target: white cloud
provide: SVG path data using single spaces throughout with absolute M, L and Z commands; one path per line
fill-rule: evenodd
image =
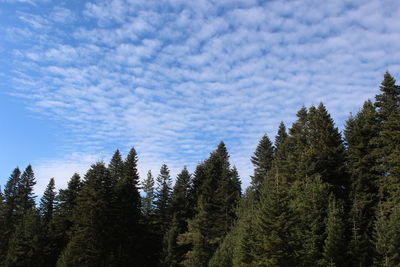
M 383 72 L 387 69 L 399 74 L 400 45 L 398 41 L 400 9 L 390 0 L 389 8 L 380 1 L 329 1 L 320 6 L 317 0 L 291 2 L 269 1 L 261 5 L 254 1 L 114 1 L 87 2 L 79 13 L 67 7 L 54 7 L 50 16 L 20 13 L 21 27 L 15 27 L 8 40 L 16 42 L 24 35 L 33 46 L 19 49 L 17 57 L 23 64 L 15 70 L 15 93 L 30 99 L 29 107 L 39 114 L 59 120 L 74 134 L 70 146 L 83 154 L 106 154 L 116 146 L 126 150 L 133 145 L 140 151 L 141 173 L 145 173 L 150 166 L 154 173 L 166 159 L 175 173 L 186 164 L 192 168 L 212 151 L 220 140 L 225 140 L 246 186 L 253 168 L 249 160 L 260 137 L 267 131 L 272 140 L 281 119 L 290 126 L 300 105 L 317 104 L 323 100 L 340 126 L 349 112 L 358 110 L 364 100 L 373 96 Z M 82 160 L 60 159 L 57 163 L 51 162 L 40 167 L 45 177 L 53 171 L 63 173 L 61 165 L 68 169 L 85 169 L 78 163 Z M 71 17 L 77 27 L 67 30 L 63 29 Z

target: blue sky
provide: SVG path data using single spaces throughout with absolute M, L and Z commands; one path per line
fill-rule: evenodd
M 243 181 L 243 185 L 247 187 L 252 169 L 250 158 L 261 136 L 266 133 L 273 139 L 280 120 L 290 126 L 299 108 L 324 101 L 340 129 L 350 112 L 356 112 L 365 100 L 375 95 L 384 72 L 388 70 L 398 79 L 400 71 L 400 6 L 397 0 L 328 1 L 307 0 L 293 1 L 219 0 L 114 0 L 102 1 L 0 0 L 0 133 L 0 184 L 4 184 L 12 170 L 17 165 L 23 168 L 29 163 L 33 165 L 38 181 L 36 190 L 39 195 L 50 178 L 54 176 L 58 187 L 63 187 L 75 170 L 83 174 L 90 164 L 98 160 L 108 161 L 114 150 L 119 148 L 125 156 L 131 145 L 137 149 L 139 156 L 139 167 L 142 178 L 149 168 L 156 175 L 162 163 L 167 163 L 174 175 L 186 164 L 192 172 L 197 163 L 206 158 L 221 140 L 225 141 L 231 155 L 231 163 L 236 165 Z

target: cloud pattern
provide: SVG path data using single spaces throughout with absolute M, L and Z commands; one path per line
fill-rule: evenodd
M 250 158 L 261 136 L 266 133 L 273 139 L 279 122 L 283 121 L 289 126 L 301 106 L 324 102 L 340 127 L 351 111 L 355 112 L 367 98 L 373 97 L 384 71 L 388 69 L 396 76 L 400 71 L 400 7 L 395 0 L 373 1 L 353 0 L 321 1 L 311 0 L 296 1 L 208 0 L 189 1 L 177 0 L 108 0 L 73 2 L 66 1 L 2 0 L 0 4 L 13 9 L 13 21 L 3 30 L 5 41 L 3 47 L 11 61 L 7 89 L 11 94 L 23 99 L 31 111 L 41 116 L 59 121 L 69 130 L 65 156 L 54 163 L 45 160 L 39 168 L 47 170 L 53 166 L 73 166 L 89 155 L 96 155 L 100 160 L 117 148 L 127 151 L 133 145 L 139 153 L 141 175 L 151 168 L 154 174 L 162 163 L 167 163 L 175 174 L 186 164 L 192 169 L 214 149 L 220 140 L 226 141 L 232 161 L 238 168 L 244 184 L 248 185 L 252 169 Z

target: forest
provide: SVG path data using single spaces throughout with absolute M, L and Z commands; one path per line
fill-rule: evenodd
M 15 168 L 0 191 L 0 266 L 94 266 L 169 266 L 216 267 L 245 266 L 400 266 L 400 88 L 391 74 L 387 71 L 374 99 L 366 101 L 356 114 L 350 115 L 341 133 L 324 105 L 301 107 L 296 120 L 288 130 L 282 122 L 273 141 L 266 135 L 262 136 L 251 159 L 254 169 L 250 186 L 242 192 L 240 179 L 236 168 L 230 164 L 228 151 L 224 143 L 219 143 L 215 150 L 190 173 L 185 166 L 174 180 L 167 165 L 162 165 L 157 175 L 150 172 L 141 180 L 138 173 L 138 155 L 133 147 L 125 158 L 117 149 L 109 163 L 95 162 L 83 177 L 77 174 L 72 175 L 66 188 L 55 191 L 55 180 L 51 178 L 40 200 L 34 195 L 35 177 L 31 164 L 24 169 Z

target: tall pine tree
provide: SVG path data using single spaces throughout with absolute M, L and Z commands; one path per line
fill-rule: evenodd
M 360 111 L 355 117 L 351 117 L 346 123 L 345 135 L 347 146 L 347 160 L 349 167 L 351 186 L 350 197 L 351 205 L 349 222 L 351 229 L 350 252 L 354 266 L 367 266 L 372 262 L 372 258 L 374 254 L 373 232 L 378 201 L 378 180 L 381 174 L 377 167 L 378 156 L 375 152 L 377 147 L 374 141 L 379 135 L 379 124 L 374 106 L 371 101 L 366 101 Z

